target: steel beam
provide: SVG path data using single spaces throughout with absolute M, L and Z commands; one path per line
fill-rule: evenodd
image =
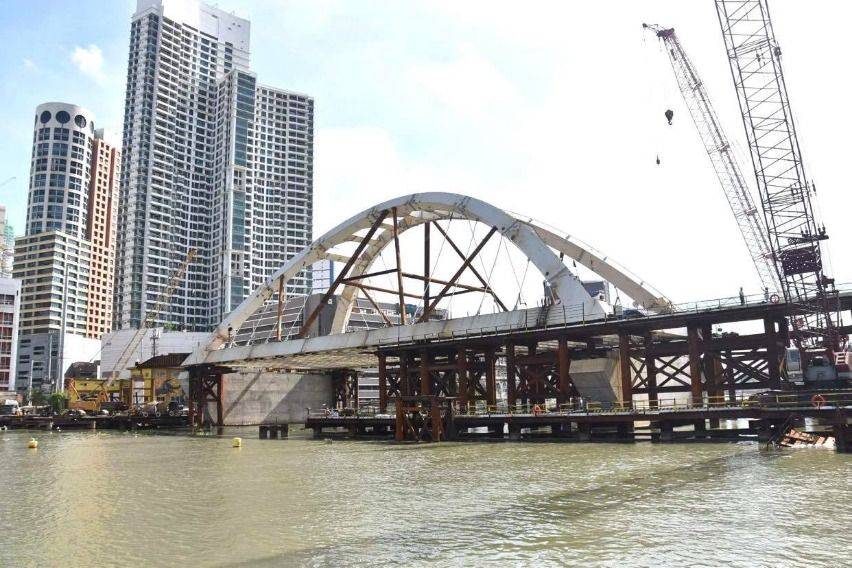
M 459 347 L 457 354 L 457 369 L 458 392 L 459 402 L 462 407 L 466 407 L 469 401 L 469 377 L 467 351 L 464 347 Z
M 431 262 L 431 246 L 430 237 L 431 233 L 430 229 L 432 223 L 428 221 L 424 225 L 424 269 L 423 292 L 423 310 L 430 304 Z
M 620 377 L 622 405 L 629 408 L 632 407 L 633 389 L 633 383 L 630 348 L 630 336 L 623 333 L 619 335 L 619 355 Z
M 398 230 L 397 207 L 392 207 L 393 223 L 393 236 L 396 260 L 399 308 L 400 312 L 400 321 L 401 325 L 406 325 L 406 319 L 404 295 L 402 270 L 401 255 L 399 240 Z
M 771 388 L 776 389 L 780 388 L 780 360 L 778 344 L 778 339 L 776 335 L 775 321 L 770 318 L 764 318 L 764 332 L 766 336 L 766 343 L 768 366 L 769 381 Z
M 478 279 L 483 287 L 486 288 L 500 308 L 504 311 L 509 311 L 487 282 L 476 269 L 475 267 L 470 266 L 471 273 Z M 465 255 L 444 230 L 436 221 L 434 225 L 457 255 L 464 260 L 465 259 Z
M 701 361 L 702 347 L 699 335 L 699 330 L 694 326 L 689 326 L 687 332 L 688 336 L 689 368 L 692 404 L 703 404 L 703 392 L 701 366 Z
M 385 413 L 387 411 L 388 401 L 387 367 L 386 355 L 379 352 L 378 357 L 379 400 L 379 408 L 381 413 Z
M 303 338 L 324 307 L 332 296 L 358 258 L 361 253 L 370 241 L 375 233 L 380 227 L 382 222 L 388 214 L 388 210 L 383 210 L 373 223 L 367 233 L 358 245 L 356 249 L 335 280 L 321 299 L 318 305 L 304 322 L 297 337 Z
M 484 358 L 485 362 L 485 367 L 486 405 L 496 405 L 496 351 L 493 345 L 485 348 L 485 354 Z
M 645 367 L 647 378 L 646 386 L 648 394 L 649 406 L 656 407 L 658 403 L 657 378 L 656 375 L 656 358 L 653 352 L 653 334 L 649 331 L 644 334 Z
M 422 349 L 420 352 L 420 396 L 427 396 L 432 394 L 431 383 L 431 377 L 429 365 L 430 361 L 430 357 L 428 349 Z
M 427 321 L 429 315 L 435 308 L 440 301 L 447 293 L 452 286 L 466 269 L 470 267 L 472 262 L 486 244 L 498 229 L 493 226 L 490 230 L 470 255 L 466 257 L 460 268 L 456 272 L 446 285 L 442 289 L 437 296 L 427 308 L 424 308 L 424 312 L 419 321 Z
M 507 386 L 507 403 L 510 408 L 514 407 L 517 401 L 516 386 L 515 348 L 515 344 L 509 341 L 506 345 L 506 364 Z
M 557 352 L 558 358 L 559 393 L 561 398 L 557 403 L 564 403 L 568 401 L 571 395 L 572 385 L 570 375 L 570 366 L 571 360 L 566 338 L 560 338 L 558 341 L 558 348 Z

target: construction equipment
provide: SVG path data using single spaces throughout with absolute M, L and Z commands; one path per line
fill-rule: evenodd
M 780 292 L 779 276 L 769 243 L 765 226 L 753 201 L 751 193 L 709 97 L 707 90 L 696 69 L 684 50 L 673 28 L 664 28 L 656 25 L 642 24 L 644 28 L 654 33 L 664 44 L 681 93 L 702 141 L 741 233 L 763 288 L 771 293 Z
M 825 348 L 833 352 L 839 349 L 839 337 L 836 326 L 839 322 L 838 299 L 833 280 L 825 275 L 820 242 L 828 238 L 825 228 L 816 219 L 812 203 L 815 188 L 806 176 L 781 64 L 781 49 L 776 40 L 766 0 L 715 0 L 715 5 L 743 120 L 766 224 L 769 243 L 778 269 L 784 298 L 798 313 L 791 318 L 794 340 L 800 348 Z
M 170 299 L 191 262 L 196 257 L 196 249 L 191 249 L 182 263 L 170 277 L 166 288 L 159 296 L 152 310 L 148 311 L 142 324 L 122 351 L 113 369 L 107 378 L 101 382 L 101 387 L 97 399 L 99 409 L 102 404 L 110 400 L 110 393 L 114 384 L 122 370 L 127 366 L 132 355 L 136 350 L 143 339 L 147 330 L 153 325 L 165 305 Z M 65 388 L 70 392 L 77 392 L 73 379 L 66 381 Z M 86 410 L 90 410 L 87 405 Z

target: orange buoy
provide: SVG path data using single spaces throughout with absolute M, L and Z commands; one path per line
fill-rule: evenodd
M 818 409 L 822 407 L 822 406 L 826 404 L 826 399 L 823 395 L 819 394 L 814 394 L 811 400 L 813 406 Z

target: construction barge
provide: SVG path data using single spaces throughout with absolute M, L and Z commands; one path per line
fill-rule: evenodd
M 589 405 L 582 408 L 545 408 L 541 406 L 496 407 L 460 410 L 449 400 L 438 397 L 405 397 L 397 407 L 394 414 L 349 411 L 343 415 L 310 412 L 304 427 L 312 430 L 315 438 L 344 437 L 382 439 L 416 442 L 480 440 L 552 440 L 586 442 L 599 441 L 619 442 L 732 441 L 750 440 L 762 443 L 784 445 L 791 431 L 800 433 L 807 420 L 812 431 L 810 436 L 821 445 L 833 445 L 838 452 L 852 452 L 852 426 L 848 423 L 852 412 L 852 392 L 833 403 L 773 405 L 750 399 L 700 407 L 687 404 L 648 404 L 638 407 L 612 406 L 606 409 Z
M 188 428 L 189 422 L 187 416 L 151 415 L 147 416 L 135 415 L 86 416 L 72 415 L 38 416 L 32 415 L 23 416 L 0 416 L 0 428 L 5 429 L 46 430 L 148 430 L 177 429 Z

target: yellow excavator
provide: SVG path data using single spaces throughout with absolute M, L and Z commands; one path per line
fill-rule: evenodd
M 127 365 L 143 339 L 147 330 L 155 323 L 164 306 L 170 299 L 189 265 L 196 256 L 196 249 L 191 249 L 182 263 L 171 276 L 166 289 L 159 297 L 153 309 L 147 312 L 145 319 L 142 324 L 125 347 L 111 372 L 107 378 L 102 380 L 79 380 L 72 378 L 66 379 L 65 388 L 69 398 L 68 408 L 81 410 L 91 413 L 98 413 L 102 410 L 108 410 L 105 406 L 114 406 L 115 401 L 126 406 L 130 404 L 132 387 L 129 380 L 118 380 L 120 373 Z

